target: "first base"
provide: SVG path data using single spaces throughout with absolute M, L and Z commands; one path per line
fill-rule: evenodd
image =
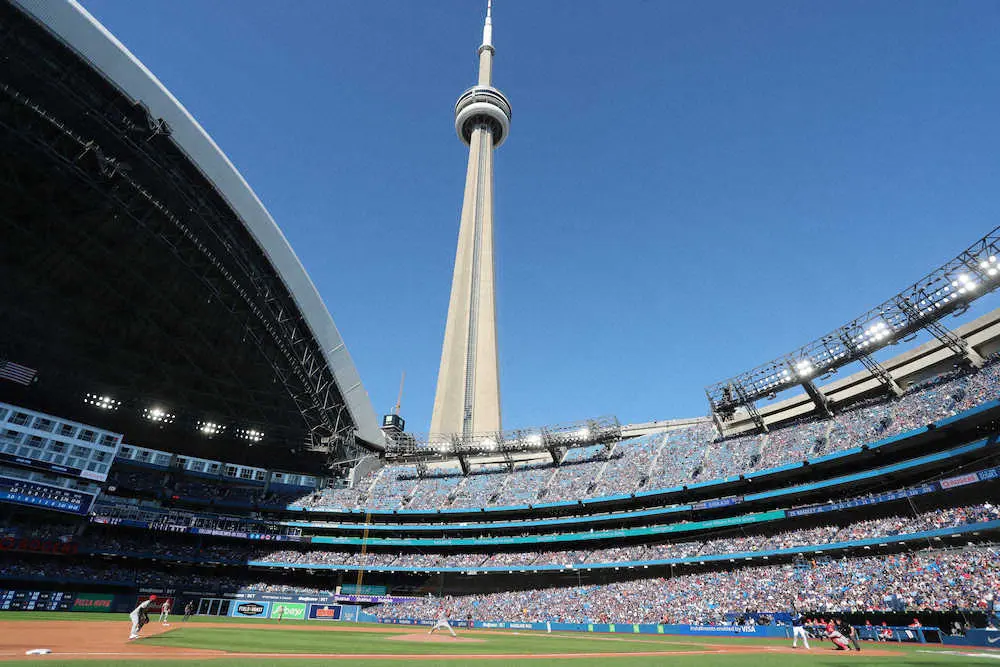
M 52 653 L 50 649 L 42 648 L 37 648 L 39 649 L 34 649 L 26 651 L 26 655 L 43 655 Z

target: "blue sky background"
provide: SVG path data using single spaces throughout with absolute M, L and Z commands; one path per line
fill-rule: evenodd
M 627 422 L 705 414 L 703 388 L 817 337 L 887 298 L 1000 223 L 1000 4 L 994 1 L 676 2 L 609 0 L 495 0 L 496 83 L 515 108 L 511 136 L 495 157 L 499 331 L 505 427 L 530 426 L 612 414 Z M 376 1 L 278 0 L 84 0 L 83 4 L 165 83 L 232 159 L 270 210 L 315 282 L 348 345 L 378 413 L 391 410 L 403 369 L 407 375 L 402 411 L 413 431 L 429 425 L 451 278 L 467 153 L 453 132 L 453 102 L 473 82 L 485 3 L 475 0 Z

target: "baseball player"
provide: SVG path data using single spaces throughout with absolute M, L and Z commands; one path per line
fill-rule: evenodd
M 838 630 L 837 625 L 834 619 L 831 619 L 826 626 L 826 636 L 835 646 L 837 651 L 844 650 L 851 651 L 850 646 L 847 640 L 842 633 Z
M 168 620 L 172 607 L 170 598 L 166 598 L 163 602 L 161 606 L 160 614 L 159 619 L 160 623 L 164 626 L 169 626 L 170 624 Z
M 148 599 L 140 603 L 129 615 L 132 624 L 129 639 L 134 640 L 139 638 L 139 633 L 141 629 L 149 620 L 146 610 L 152 602 L 157 600 L 157 595 L 150 595 Z
M 183 621 L 187 621 L 195 612 L 195 604 L 193 600 L 189 600 L 184 609 L 184 614 Z
M 792 623 L 793 629 L 793 648 L 797 648 L 797 644 L 800 637 L 803 640 L 805 649 L 810 649 L 808 639 L 808 635 L 805 629 L 803 616 L 797 612 L 793 611 Z
M 840 620 L 838 629 L 850 643 L 854 650 L 860 652 L 861 650 L 858 631 L 854 626 L 844 621 Z
M 454 638 L 458 637 L 448 622 L 446 610 L 442 607 L 439 614 L 439 618 L 435 625 L 430 630 L 428 634 L 432 634 L 439 629 L 447 629 Z

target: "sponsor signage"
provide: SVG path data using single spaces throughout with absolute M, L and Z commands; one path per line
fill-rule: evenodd
M 86 593 L 80 593 L 75 596 L 70 611 L 79 612 L 102 612 L 106 613 L 112 611 L 115 596 L 111 595 L 94 594 Z
M 344 595 L 386 595 L 388 592 L 387 586 L 382 585 L 363 584 L 360 587 L 356 584 L 343 584 L 339 592 Z
M 16 551 L 39 552 L 51 554 L 76 554 L 79 550 L 78 544 L 72 541 L 66 542 L 55 540 L 42 540 L 30 538 L 19 538 L 9 536 L 0 538 L 0 551 Z
M 981 480 L 976 472 L 962 475 L 949 478 L 941 481 L 940 484 L 943 489 L 949 489 L 975 483 Z
M 743 497 L 739 496 L 737 497 L 731 497 L 698 502 L 693 505 L 693 509 L 708 509 L 732 506 L 743 502 Z
M 688 627 L 689 633 L 693 633 L 702 634 L 700 633 L 713 634 L 721 633 L 728 634 L 756 634 L 757 626 L 753 625 L 742 626 L 738 625 L 700 626 L 693 625 Z
M 366 603 L 370 604 L 387 603 L 401 603 L 419 598 L 407 597 L 364 595 L 331 595 L 327 596 L 315 595 L 310 596 L 302 595 L 263 593 L 248 591 L 226 592 L 219 594 L 212 594 L 216 597 L 246 600 L 252 600 L 276 602 L 293 602 L 331 604 L 344 603 Z
M 793 509 L 787 511 L 787 517 L 793 517 L 810 515 L 877 504 L 935 492 L 940 489 L 938 483 L 926 483 L 898 491 L 888 492 L 868 497 L 859 497 L 840 502 L 815 505 Z
M 302 603 L 277 602 L 272 605 L 270 616 L 271 619 L 289 620 L 304 620 L 306 615 L 306 605 Z
M 31 458 L 0 453 L 0 463 L 6 463 L 18 466 L 54 472 L 59 474 L 71 476 L 81 476 L 82 470 L 78 468 L 54 464 Z
M 308 618 L 311 620 L 334 621 L 340 620 L 342 609 L 340 605 L 314 604 L 309 604 Z
M 253 618 L 267 618 L 270 610 L 271 603 L 265 601 L 261 602 L 251 601 L 237 603 L 231 606 L 230 616 L 234 617 Z
M 978 474 L 981 481 L 986 481 L 996 479 L 1000 476 L 1000 467 L 995 467 L 980 471 Z
M 242 539 L 256 540 L 261 541 L 296 542 L 302 542 L 303 537 L 295 535 L 282 535 L 266 533 L 257 533 L 251 532 L 216 529 L 200 527 L 191 527 L 186 531 L 195 534 L 199 534 Z

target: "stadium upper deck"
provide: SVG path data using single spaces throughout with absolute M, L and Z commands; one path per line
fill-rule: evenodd
M 317 470 L 318 461 L 305 450 L 354 448 L 356 442 L 378 449 L 383 440 L 374 411 L 331 316 L 285 238 L 241 175 L 188 112 L 136 58 L 76 3 L 68 0 L 1 0 L 0 7 L 3 65 L 0 69 L 0 276 L 1 362 L 12 361 L 30 369 L 36 380 L 28 385 L 0 382 L 0 400 L 127 433 L 131 439 L 163 449 L 242 461 L 272 460 L 277 450 L 292 467 Z

